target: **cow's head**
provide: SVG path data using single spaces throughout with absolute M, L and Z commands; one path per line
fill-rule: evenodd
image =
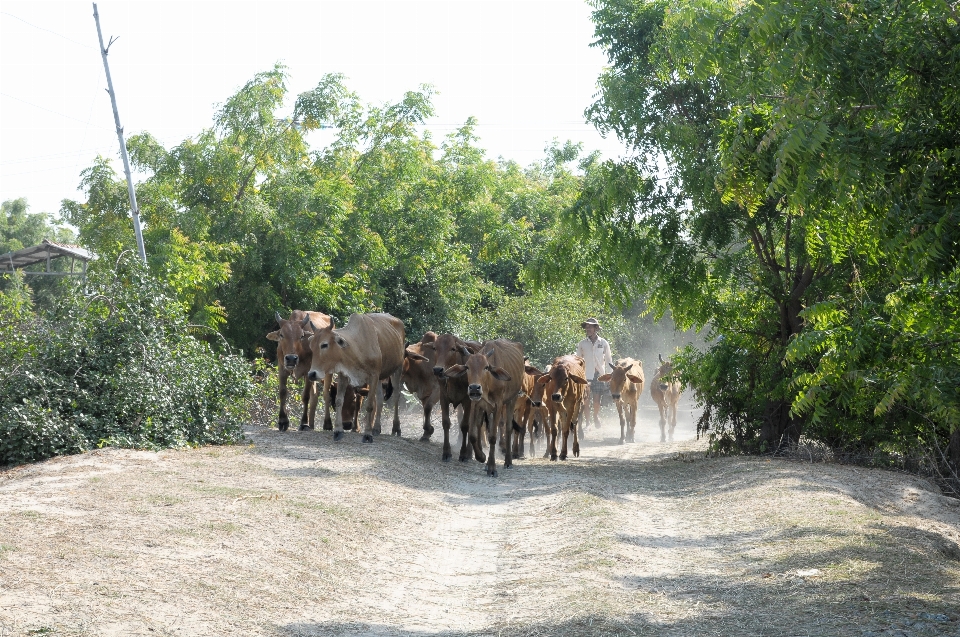
M 443 375 L 448 378 L 459 377 L 466 374 L 468 382 L 467 392 L 471 401 L 489 400 L 489 392 L 494 381 L 510 381 L 511 377 L 504 369 L 493 365 L 490 360 L 494 353 L 492 349 L 488 351 L 470 354 L 467 358 L 465 363 L 451 366 L 443 371 Z
M 668 388 L 668 382 L 672 381 L 673 366 L 671 360 L 664 361 L 661 354 L 658 354 L 658 359 L 660 363 L 654 377 L 653 382 L 658 385 L 661 391 L 666 391 Z
M 405 344 L 403 366 L 403 374 L 409 375 L 415 368 L 419 369 L 418 374 L 432 375 L 436 353 L 435 347 L 426 347 L 426 345 L 432 345 L 436 335 L 432 332 L 427 332 L 419 343 Z
M 424 353 L 432 349 L 435 354 L 433 372 L 438 377 L 444 378 L 444 370 L 455 365 L 463 364 L 466 359 L 478 349 L 475 345 L 468 343 L 449 333 L 445 333 L 436 337 L 433 343 L 423 343 Z
M 278 342 L 278 356 L 282 356 L 282 363 L 284 368 L 289 371 L 294 370 L 300 363 L 309 364 L 311 357 L 309 345 L 309 339 L 313 333 L 312 329 L 304 327 L 296 312 L 290 319 L 283 319 L 277 311 L 275 317 L 280 327 L 279 329 L 266 335 L 267 339 Z
M 313 330 L 313 335 L 309 340 L 310 351 L 312 356 L 311 368 L 308 374 L 308 379 L 314 382 L 322 380 L 327 373 L 332 373 L 342 358 L 342 352 L 350 346 L 349 342 L 337 332 L 333 318 L 328 326 L 319 329 L 311 323 L 308 316 L 304 321 L 305 329 Z
M 620 400 L 623 389 L 628 380 L 634 383 L 639 384 L 643 382 L 643 378 L 635 374 L 630 372 L 631 365 L 618 363 L 613 369 L 611 373 L 600 376 L 597 380 L 603 382 L 608 382 L 610 386 L 611 396 L 614 400 Z
M 565 396 L 572 384 L 577 384 L 582 385 L 587 384 L 586 379 L 564 364 L 554 364 L 548 373 L 538 378 L 537 383 L 546 385 L 549 381 L 553 385 L 549 394 L 551 400 L 557 403 L 562 403 Z

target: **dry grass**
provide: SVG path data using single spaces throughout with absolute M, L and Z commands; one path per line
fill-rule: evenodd
M 917 478 L 874 469 L 751 458 L 705 458 L 701 444 L 693 440 L 693 419 L 682 420 L 676 443 L 660 445 L 654 416 L 641 411 L 640 440 L 634 445 L 618 446 L 619 428 L 609 421 L 601 432 L 589 431 L 580 458 L 561 463 L 527 458 L 490 480 L 478 463 L 440 463 L 439 426 L 432 443 L 420 443 L 418 416 L 404 416 L 404 439 L 380 436 L 373 445 L 362 445 L 355 434 L 334 445 L 328 432 L 286 432 L 251 425 L 248 445 L 151 453 L 109 449 L 0 472 L 0 635 L 373 635 L 409 637 L 424 635 L 839 635 L 902 634 L 919 636 L 960 634 L 960 507 Z

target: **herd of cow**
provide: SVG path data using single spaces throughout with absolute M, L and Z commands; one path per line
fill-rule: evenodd
M 338 329 L 331 317 L 323 313 L 294 310 L 288 320 L 276 314 L 279 329 L 266 335 L 278 343 L 279 401 L 278 429 L 285 431 L 290 426 L 286 410 L 288 378 L 303 379 L 301 430 L 314 428 L 322 381 L 324 402 L 323 429 L 334 431 L 334 440 L 341 440 L 345 430 L 359 428 L 359 409 L 365 401 L 366 417 L 362 433 L 362 442 L 373 442 L 373 435 L 380 433 L 381 414 L 385 401 L 393 398 L 393 435 L 400 436 L 399 399 L 402 384 L 423 404 L 423 440 L 428 440 L 435 430 L 429 422 L 434 405 L 440 403 L 444 436 L 442 458 L 445 462 L 453 457 L 450 443 L 451 413 L 462 409 L 460 461 L 468 460 L 471 451 L 478 462 L 485 462 L 487 475 L 496 476 L 496 446 L 499 439 L 505 467 L 524 454 L 525 436 L 530 433 L 529 450 L 535 454 L 535 440 L 546 435 L 546 458 L 565 460 L 570 436 L 573 456 L 579 456 L 580 417 L 588 384 L 583 358 L 573 355 L 558 356 L 544 372 L 528 364 L 520 343 L 500 338 L 481 343 L 462 339 L 452 334 L 427 332 L 418 343 L 407 343 L 403 322 L 386 313 L 352 314 L 344 327 Z M 638 399 L 645 385 L 641 362 L 627 357 L 618 361 L 610 373 L 596 379 L 608 383 L 620 417 L 621 443 L 634 441 Z M 661 442 L 673 437 L 680 383 L 671 379 L 672 365 L 661 358 L 650 392 L 660 410 Z M 485 454 L 483 438 L 490 444 Z

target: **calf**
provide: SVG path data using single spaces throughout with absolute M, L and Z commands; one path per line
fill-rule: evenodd
M 544 374 L 535 367 L 525 364 L 520 393 L 517 400 L 513 417 L 513 433 L 514 437 L 513 448 L 513 459 L 524 459 L 524 444 L 528 426 L 530 430 L 531 449 L 530 454 L 534 454 L 534 422 L 533 418 L 534 410 L 531 397 L 534 393 L 536 385 L 536 378 Z
M 401 379 L 411 393 L 415 393 L 423 408 L 423 430 L 422 441 L 428 441 L 435 429 L 430 422 L 433 407 L 440 401 L 442 390 L 439 379 L 433 371 L 436 364 L 436 347 L 426 347 L 435 343 L 437 337 L 434 332 L 429 331 L 423 335 L 420 342 L 406 346 Z
M 324 313 L 293 310 L 289 319 L 283 319 L 278 312 L 274 314 L 280 329 L 266 335 L 267 339 L 278 343 L 277 350 L 279 397 L 278 430 L 285 431 L 289 428 L 289 420 L 286 408 L 288 393 L 287 385 L 290 375 L 296 380 L 306 377 L 311 367 L 312 357 L 308 341 L 313 331 L 304 329 L 303 324 L 304 320 L 322 328 L 330 324 L 330 317 Z M 301 398 L 303 407 L 302 412 L 300 430 L 314 429 L 316 411 L 319 395 L 315 382 L 305 379 Z M 324 429 L 331 428 L 329 409 L 329 402 L 324 400 Z M 330 378 L 324 377 L 324 387 L 328 390 Z
M 471 440 L 479 440 L 481 427 L 486 421 L 489 446 L 489 454 L 486 458 L 486 474 L 496 477 L 496 445 L 498 432 L 503 431 L 506 438 L 504 467 L 512 466 L 512 438 L 510 431 L 515 405 L 521 386 L 524 369 L 522 344 L 504 339 L 483 342 L 479 352 L 470 355 L 464 364 L 449 367 L 442 373 L 449 378 L 466 375 L 468 382 L 467 393 L 472 404 L 468 434 Z
M 448 332 L 438 336 L 434 342 L 422 345 L 425 351 L 433 350 L 435 357 L 433 372 L 440 382 L 441 390 L 439 401 L 441 407 L 442 425 L 444 433 L 442 460 L 447 462 L 453 457 L 449 437 L 451 424 L 450 412 L 451 406 L 455 409 L 459 407 L 464 411 L 459 423 L 461 435 L 460 461 L 466 461 L 469 456 L 468 439 L 468 429 L 470 420 L 471 404 L 467 391 L 467 376 L 449 377 L 444 376 L 444 372 L 447 368 L 464 364 L 467 358 L 478 349 L 479 344 L 465 341 Z M 479 461 L 484 461 L 484 456 L 478 440 L 472 442 L 475 457 Z
M 635 434 L 638 399 L 643 390 L 644 380 L 644 375 L 641 362 L 630 358 L 624 358 L 617 361 L 611 373 L 600 376 L 597 380 L 610 383 L 611 396 L 615 402 L 618 412 L 621 430 L 620 445 L 624 444 L 625 440 L 631 443 L 635 441 Z
M 403 324 L 399 319 L 384 313 L 359 314 L 355 313 L 350 316 L 346 326 L 338 331 L 332 321 L 327 327 L 313 329 L 314 333 L 309 342 L 313 357 L 308 379 L 315 381 L 328 374 L 339 373 L 344 380 L 356 386 L 369 384 L 372 394 L 366 401 L 367 418 L 363 432 L 363 443 L 373 443 L 373 432 L 380 433 L 380 421 L 384 398 L 382 379 L 390 378 L 395 391 L 392 435 L 401 436 L 399 413 L 400 379 L 405 354 L 404 343 L 405 332 Z M 334 424 L 334 440 L 340 440 L 343 436 L 342 416 L 343 410 L 343 396 L 338 394 L 336 401 L 336 418 Z
M 554 359 L 549 372 L 538 378 L 536 382 L 544 385 L 551 384 L 549 398 L 551 425 L 552 434 L 549 441 L 550 460 L 557 461 L 557 450 L 556 439 L 558 431 L 557 419 L 559 415 L 559 432 L 562 436 L 562 448 L 559 455 L 560 460 L 566 460 L 569 434 L 573 432 L 572 451 L 575 457 L 579 457 L 579 441 L 577 428 L 582 410 L 586 386 L 588 382 L 585 377 L 585 361 L 578 355 L 564 355 Z
M 658 354 L 659 366 L 652 381 L 650 390 L 651 396 L 658 406 L 660 416 L 659 423 L 661 431 L 661 442 L 667 441 L 666 425 L 669 420 L 669 440 L 672 441 L 674 432 L 677 422 L 677 407 L 681 390 L 680 383 L 672 378 L 673 369 L 672 362 L 663 360 L 662 355 Z

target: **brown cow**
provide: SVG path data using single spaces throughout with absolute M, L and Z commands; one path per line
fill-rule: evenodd
M 388 314 L 382 313 L 361 314 L 353 313 L 344 328 L 336 329 L 332 321 L 326 328 L 314 328 L 314 333 L 309 342 L 313 357 L 308 379 L 315 381 L 328 374 L 339 373 L 342 379 L 358 387 L 368 383 L 373 393 L 366 402 L 367 419 L 363 432 L 363 442 L 372 444 L 374 432 L 379 433 L 384 394 L 380 379 L 390 378 L 395 391 L 393 428 L 391 433 L 400 437 L 399 402 L 400 376 L 403 368 L 405 331 L 402 321 Z M 334 424 L 334 440 L 342 439 L 344 430 L 342 425 L 343 395 L 339 393 L 336 400 L 336 418 Z
M 534 452 L 534 409 L 531 397 L 535 393 L 536 379 L 543 374 L 538 368 L 525 364 L 520 394 L 518 396 L 513 417 L 513 459 L 524 459 L 524 445 L 528 427 L 531 439 L 531 456 Z
M 343 402 L 343 411 L 341 415 L 343 428 L 346 430 L 352 430 L 355 428 L 356 418 L 360 413 L 363 402 L 369 392 L 369 386 L 366 385 L 357 389 L 348 383 L 344 383 L 346 390 Z M 330 386 L 328 397 L 329 404 L 335 404 L 336 399 L 339 389 L 340 382 L 333 382 Z
M 631 358 L 624 358 L 617 361 L 612 372 L 599 377 L 597 381 L 609 382 L 610 386 L 611 396 L 615 402 L 618 412 L 621 430 L 620 444 L 624 444 L 625 440 L 631 443 L 635 441 L 635 435 L 638 398 L 642 394 L 644 383 L 644 374 L 642 368 L 642 362 Z
M 463 365 L 468 357 L 479 348 L 479 343 L 465 341 L 450 333 L 445 333 L 438 336 L 435 342 L 424 344 L 423 348 L 428 351 L 433 348 L 435 355 L 435 365 L 432 372 L 438 377 L 441 387 L 440 403 L 444 437 L 442 460 L 449 461 L 453 455 L 448 434 L 452 424 L 450 414 L 451 406 L 455 409 L 459 406 L 463 411 L 459 424 L 461 432 L 461 445 L 459 460 L 464 462 L 469 458 L 468 439 L 468 429 L 470 420 L 471 404 L 467 391 L 468 384 L 466 375 L 450 378 L 443 375 L 445 370 L 456 365 Z M 478 439 L 472 442 L 475 457 L 481 462 L 485 458 Z
M 534 440 L 546 436 L 546 447 L 543 457 L 546 458 L 550 456 L 549 443 L 551 433 L 550 414 L 548 402 L 548 398 L 552 390 L 552 386 L 549 382 L 545 384 L 535 382 L 534 387 L 528 399 L 531 406 L 531 411 L 528 423 L 530 428 L 530 455 L 536 454 Z M 545 372 L 537 377 L 542 376 L 550 371 L 550 366 L 548 365 Z M 552 435 L 556 435 L 556 431 L 552 431 Z
M 405 355 L 403 365 L 402 381 L 410 392 L 415 394 L 423 406 L 423 430 L 422 441 L 428 441 L 435 430 L 430 421 L 433 407 L 440 401 L 442 389 L 438 378 L 433 371 L 436 361 L 436 347 L 426 347 L 435 343 L 437 336 L 434 332 L 428 331 L 423 336 L 420 342 L 409 345 L 405 348 Z M 410 356 L 411 353 L 420 356 L 422 360 L 418 360 Z
M 468 380 L 468 395 L 472 403 L 468 434 L 471 440 L 479 440 L 482 425 L 485 421 L 488 429 L 489 454 L 486 459 L 486 474 L 496 477 L 496 446 L 498 433 L 502 431 L 506 438 L 504 467 L 512 466 L 512 457 L 510 427 L 524 372 L 522 344 L 504 339 L 483 342 L 479 352 L 470 355 L 464 364 L 451 366 L 444 371 L 444 375 L 450 378 L 466 375 Z
M 549 372 L 538 378 L 536 382 L 543 385 L 550 383 L 551 387 L 545 389 L 549 391 L 549 406 L 551 422 L 551 435 L 549 439 L 550 460 L 557 461 L 557 450 L 556 439 L 558 434 L 557 415 L 560 417 L 559 433 L 562 437 L 562 448 L 559 456 L 560 460 L 566 460 L 567 456 L 568 438 L 572 430 L 573 435 L 572 452 L 575 457 L 579 457 L 579 440 L 577 428 L 582 410 L 586 386 L 588 382 L 585 377 L 585 365 L 582 357 L 575 355 L 564 355 L 554 359 Z
M 660 413 L 659 423 L 661 431 L 661 442 L 667 441 L 667 434 L 664 428 L 669 420 L 669 440 L 672 441 L 674 432 L 677 422 L 677 407 L 681 390 L 680 382 L 671 378 L 673 371 L 672 361 L 663 361 L 662 355 L 658 354 L 659 366 L 652 381 L 650 390 L 651 396 L 656 403 Z
M 313 332 L 304 330 L 303 325 L 304 320 L 322 328 L 330 324 L 330 317 L 324 313 L 293 310 L 289 319 L 283 319 L 278 312 L 274 314 L 281 329 L 267 334 L 266 339 L 278 342 L 277 353 L 279 389 L 279 399 L 278 430 L 285 431 L 289 428 L 289 421 L 286 408 L 288 393 L 287 385 L 290 375 L 296 380 L 306 377 L 311 367 L 312 355 L 307 341 Z M 314 429 L 316 411 L 319 395 L 315 382 L 305 379 L 302 395 L 302 410 L 300 430 Z M 329 412 L 329 402 L 324 400 L 324 429 L 332 428 Z M 324 387 L 328 389 L 330 379 L 324 378 Z

